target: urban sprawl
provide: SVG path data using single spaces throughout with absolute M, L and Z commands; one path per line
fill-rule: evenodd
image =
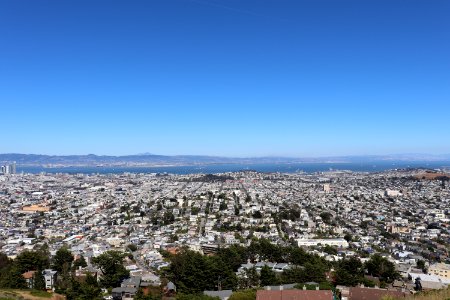
M 177 175 L 169 174 L 15 174 L 15 163 L 2 168 L 0 179 L 0 285 L 11 288 L 38 288 L 66 295 L 67 299 L 79 299 L 73 295 L 92 292 L 91 299 L 159 299 L 163 298 L 196 299 L 229 298 L 239 294 L 259 299 L 358 299 L 404 298 L 411 294 L 426 290 L 447 288 L 450 283 L 449 245 L 450 237 L 450 190 L 448 176 L 443 170 L 406 169 L 372 173 L 337 171 L 314 173 L 262 173 L 247 171 L 230 173 Z M 114 268 L 106 267 L 106 262 L 115 262 Z

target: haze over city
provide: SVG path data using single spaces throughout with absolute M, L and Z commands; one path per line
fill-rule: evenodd
M 147 152 L 165 155 L 274 156 L 308 157 L 342 155 L 414 153 L 449 154 L 450 150 L 448 112 L 450 108 L 450 38 L 449 1 L 244 1 L 170 0 L 161 1 L 0 1 L 0 96 L 3 126 L 0 153 L 129 155 Z

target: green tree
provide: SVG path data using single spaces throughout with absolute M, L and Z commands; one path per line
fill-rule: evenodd
M 258 210 L 256 211 L 252 214 L 253 219 L 254 218 L 255 218 L 259 219 L 262 218 L 262 213 Z
M 102 300 L 101 293 L 101 289 L 99 288 L 97 280 L 94 276 L 88 274 L 83 282 L 79 282 L 72 278 L 69 287 L 65 290 L 61 291 L 60 289 L 56 291 L 60 293 L 65 294 L 67 300 Z
M 132 252 L 138 251 L 137 250 L 137 246 L 134 244 L 129 244 L 128 246 L 127 244 L 127 249 L 128 249 Z
M 31 251 L 25 250 L 18 255 L 14 261 L 14 263 L 17 267 L 18 271 L 22 273 L 33 270 L 39 270 L 37 269 L 43 270 L 49 267 L 49 258 L 46 254 L 46 252 L 40 251 Z
M 238 276 L 238 285 L 239 289 L 246 289 L 259 287 L 260 283 L 260 278 L 258 273 L 255 267 L 253 267 L 248 269 L 244 269 L 244 272 Z
M 331 223 L 332 214 L 328 212 L 322 212 L 320 215 L 320 216 L 322 219 L 324 223 L 329 224 Z
M 157 299 L 157 298 L 151 295 L 144 295 L 144 293 L 142 289 L 139 289 L 137 293 L 135 295 L 133 299 L 136 300 L 153 300 Z
M 87 266 L 87 263 L 83 255 L 79 255 L 81 256 L 73 262 L 73 269 L 75 270 L 79 268 L 80 267 L 84 268 L 85 267 Z
M 350 258 L 339 261 L 336 269 L 334 275 L 336 284 L 350 286 L 355 286 L 359 283 L 363 282 L 364 278 L 364 268 L 362 262 L 358 258 L 354 257 L 350 257 Z
M 49 246 L 47 243 L 43 243 L 43 244 L 36 246 L 35 245 L 34 251 L 43 257 L 47 258 L 48 261 L 50 257 L 50 253 Z
M 81 286 L 80 282 L 76 281 L 75 279 L 71 278 L 71 280 L 69 286 L 64 290 L 57 287 L 55 291 L 58 293 L 63 294 L 65 295 L 67 300 L 76 300 L 77 298 L 81 293 Z
M 0 287 L 3 288 L 20 289 L 27 288 L 26 282 L 22 274 L 21 270 L 17 267 L 18 266 L 14 264 L 7 267 L 6 267 L 1 271 L 0 276 Z
M 161 296 L 159 295 L 151 295 L 153 294 L 144 295 L 142 289 L 138 290 L 138 291 L 133 299 L 136 300 L 160 300 L 161 298 Z
M 255 300 L 256 298 L 256 290 L 250 289 L 248 290 L 236 291 L 230 296 L 229 300 Z
M 265 266 L 261 269 L 260 274 L 260 280 L 261 286 L 275 285 L 279 283 L 278 279 L 275 272 L 270 268 L 267 266 Z
M 13 262 L 11 259 L 9 259 L 7 255 L 3 253 L 0 253 L 0 271 L 5 268 L 9 267 Z
M 353 238 L 351 234 L 348 233 L 344 235 L 344 239 L 348 242 L 350 243 L 351 242 Z
M 56 289 L 64 291 L 65 290 L 69 288 L 71 283 L 72 277 L 70 266 L 68 263 L 63 263 L 62 268 L 62 270 L 58 273 L 56 285 Z
M 101 285 L 106 288 L 111 288 L 119 286 L 122 281 L 129 276 L 129 271 L 127 271 L 123 265 L 123 260 L 126 256 L 121 252 L 112 250 L 104 253 L 92 259 L 93 264 L 99 268 L 102 271 L 103 275 L 100 281 Z
M 166 211 L 164 214 L 163 220 L 164 218 L 164 224 L 167 225 L 171 224 L 175 221 L 175 217 L 171 211 Z
M 171 265 L 168 267 L 167 274 L 168 278 L 176 284 L 178 292 L 189 294 L 193 294 L 201 292 L 205 290 L 214 290 L 218 288 L 219 283 L 224 290 L 228 288 L 233 289 L 237 284 L 237 278 L 230 265 L 225 263 L 221 256 L 216 256 L 208 257 L 187 249 L 183 249 L 175 255 L 170 256 Z
M 240 211 L 239 207 L 235 206 L 234 209 L 235 215 L 238 216 L 239 216 Z
M 173 243 L 179 240 L 178 235 L 174 234 L 171 234 L 169 237 L 168 241 L 169 243 Z
M 378 254 L 374 254 L 366 263 L 365 266 L 369 274 L 373 276 L 378 277 L 382 280 L 388 282 L 393 282 L 399 275 L 395 269 L 395 265 L 387 259 Z
M 419 259 L 416 264 L 417 268 L 421 269 L 424 273 L 426 270 L 425 261 L 423 260 L 421 260 Z
M 218 300 L 221 298 L 217 297 L 212 297 L 201 293 L 198 293 L 194 294 L 181 294 L 177 295 L 176 299 L 179 300 Z
M 66 268 L 70 269 L 74 258 L 71 252 L 65 247 L 61 247 L 56 253 L 52 260 L 52 268 L 57 271 L 61 273 L 64 268 Z
M 290 262 L 295 265 L 302 265 L 310 259 L 310 255 L 305 251 L 301 248 L 297 247 L 291 247 L 288 249 L 289 259 L 288 257 L 289 262 Z
M 328 267 L 320 260 L 316 259 L 308 262 L 304 264 L 305 269 L 306 279 L 308 281 L 313 281 L 318 283 L 326 280 L 325 273 L 327 271 Z
M 337 251 L 338 252 L 336 248 L 329 245 L 325 245 L 325 247 L 323 249 L 324 252 L 331 255 L 337 255 Z
M 281 275 L 282 282 L 287 284 L 296 283 L 300 283 L 305 282 L 307 281 L 307 277 L 304 268 L 300 266 L 295 266 L 291 268 L 284 271 Z
M 33 288 L 37 290 L 45 290 L 46 288 L 45 283 L 45 279 L 42 273 L 42 270 L 37 270 L 34 275 L 33 280 Z
M 257 258 L 270 261 L 281 262 L 285 261 L 284 255 L 285 257 L 285 249 L 279 246 L 272 244 L 269 240 L 265 239 L 261 239 L 259 240 L 253 241 L 247 249 L 248 257 L 253 260 Z
M 85 280 L 80 286 L 80 294 L 77 299 L 82 300 L 88 300 L 101 299 L 101 290 L 95 277 L 88 273 L 86 276 Z
M 230 266 L 234 270 L 232 271 L 237 271 L 241 264 L 245 263 L 246 261 L 246 250 L 245 248 L 238 245 L 231 245 L 230 247 L 224 248 L 220 248 L 218 251 L 217 255 L 222 259 L 224 263 Z

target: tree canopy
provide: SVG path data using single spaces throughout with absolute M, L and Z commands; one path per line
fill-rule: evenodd
M 56 253 L 52 260 L 52 268 L 57 271 L 62 272 L 65 268 L 69 270 L 71 266 L 74 259 L 74 258 L 71 252 L 65 247 L 61 247 Z
M 119 251 L 110 250 L 92 259 L 92 263 L 100 269 L 103 275 L 100 281 L 101 285 L 106 288 L 112 288 L 120 285 L 123 279 L 129 277 L 129 271 L 127 271 L 123 265 L 123 261 L 126 255 Z
M 399 275 L 395 269 L 395 265 L 386 258 L 378 254 L 374 254 L 365 264 L 367 270 L 369 274 L 373 276 L 378 277 L 382 280 L 388 282 L 393 282 Z
M 302 249 L 295 246 L 284 246 L 276 245 L 265 239 L 253 240 L 248 247 L 233 245 L 227 248 L 220 248 L 215 256 L 204 256 L 196 252 L 185 249 L 174 255 L 169 256 L 171 264 L 165 271 L 168 278 L 174 282 L 182 293 L 194 294 L 206 290 L 216 290 L 219 285 L 224 289 L 247 288 L 253 288 L 266 285 L 274 285 L 280 283 L 294 283 L 312 281 L 321 282 L 325 281 L 325 273 L 329 270 L 329 266 L 325 260 L 316 255 L 309 254 Z M 268 261 L 280 263 L 289 263 L 296 266 L 289 270 L 284 271 L 281 276 L 269 268 L 263 268 L 259 275 L 254 268 L 244 270 L 242 274 L 236 275 L 239 267 L 248 261 Z
M 27 271 L 38 270 L 43 270 L 49 267 L 50 263 L 49 256 L 46 255 L 45 252 L 39 251 L 33 251 L 25 250 L 20 253 L 16 258 L 14 262 L 19 272 L 23 273 Z
M 358 258 L 354 257 L 350 257 L 350 258 L 339 261 L 336 268 L 334 275 L 334 279 L 336 284 L 350 286 L 355 286 L 360 283 L 364 281 L 364 267 L 362 263 Z
M 193 294 L 201 292 L 205 290 L 216 290 L 219 284 L 223 289 L 236 287 L 237 280 L 236 276 L 231 267 L 224 262 L 220 256 L 205 256 L 193 251 L 183 249 L 182 251 L 170 257 L 171 264 L 168 270 L 168 277 L 176 284 L 179 291 L 188 294 Z

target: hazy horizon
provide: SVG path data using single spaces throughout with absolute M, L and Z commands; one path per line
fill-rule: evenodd
M 170 155 L 162 153 L 154 153 L 146 152 L 125 154 L 121 155 L 109 154 L 85 153 L 77 154 L 78 153 L 64 154 L 33 153 L 27 153 L 10 152 L 6 153 L 0 153 L 0 155 L 32 155 L 55 156 L 87 156 L 92 155 L 100 157 L 105 156 L 117 157 L 134 156 L 189 156 L 212 157 L 235 158 L 280 158 L 305 159 L 312 158 L 310 159 L 331 158 L 360 157 L 405 157 L 412 156 L 410 157 L 427 156 L 434 157 L 449 156 L 450 158 L 450 153 L 400 153 L 378 154 L 355 154 L 333 155 L 311 156 L 288 156 L 276 155 L 246 156 L 232 156 L 209 154 L 178 154 Z

